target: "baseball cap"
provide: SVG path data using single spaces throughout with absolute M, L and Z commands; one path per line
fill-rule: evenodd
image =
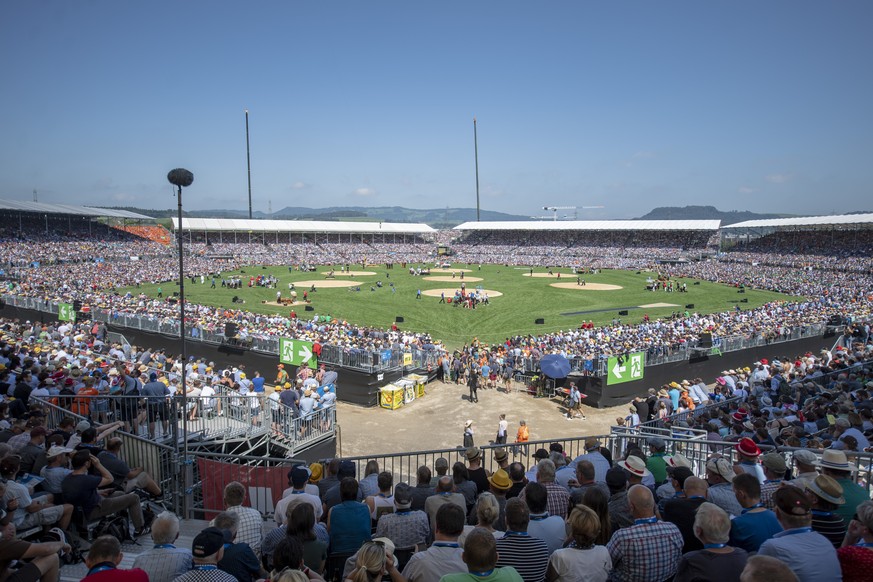
M 394 500 L 395 506 L 399 509 L 405 509 L 411 507 L 412 499 L 412 489 L 408 484 L 400 482 L 394 487 Z
M 88 421 L 84 420 L 83 420 L 78 423 L 77 424 L 75 428 L 76 432 L 83 432 L 89 428 L 91 427 L 91 425 Z
M 194 557 L 203 558 L 211 556 L 217 553 L 224 546 L 224 534 L 222 530 L 214 527 L 208 527 L 196 535 L 192 543 L 192 553 Z
M 303 487 L 309 479 L 310 475 L 309 470 L 301 466 L 296 466 L 289 471 L 289 478 L 292 484 L 296 488 Z
M 541 448 L 536 450 L 533 456 L 534 459 L 539 459 L 537 460 L 545 459 L 549 458 L 549 451 L 543 448 Z

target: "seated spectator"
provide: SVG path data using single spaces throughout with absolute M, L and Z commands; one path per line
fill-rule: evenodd
M 393 484 L 393 475 L 388 472 L 381 472 L 378 476 L 377 480 L 379 491 L 376 495 L 368 496 L 365 501 L 370 510 L 371 518 L 375 524 L 378 520 L 383 513 L 391 513 L 395 510 L 392 492 Z
M 260 512 L 256 509 L 242 505 L 245 500 L 246 488 L 240 483 L 234 480 L 225 486 L 223 497 L 226 512 L 236 513 L 239 517 L 239 523 L 235 542 L 248 544 L 255 554 L 259 556 L 262 537 L 262 527 L 264 519 Z
M 319 574 L 313 571 L 304 564 L 303 555 L 303 548 L 300 542 L 296 537 L 290 536 L 285 536 L 278 544 L 275 549 L 275 566 L 270 575 L 269 582 L 283 582 L 286 575 L 293 574 L 292 582 L 303 582 L 306 580 L 324 580 Z
M 711 503 L 703 503 L 697 511 L 694 523 L 694 532 L 702 544 L 703 549 L 689 552 L 683 555 L 680 561 L 674 582 L 688 582 L 710 578 L 713 572 L 718 572 L 718 580 L 728 582 L 739 582 L 749 554 L 744 550 L 727 545 L 731 528 L 731 520 L 725 511 Z
M 502 567 L 507 566 L 512 566 L 525 581 L 544 581 L 549 561 L 548 545 L 542 540 L 528 534 L 528 527 L 530 520 L 530 514 L 526 504 L 520 497 L 508 500 L 506 506 L 506 519 L 507 531 L 503 537 L 495 542 L 498 554 L 497 565 Z M 481 532 L 493 537 L 490 533 L 483 530 L 476 529 L 467 536 L 465 543 L 465 555 L 470 547 L 472 536 Z M 471 571 L 478 571 L 468 561 L 467 562 Z
M 614 467 L 606 473 L 606 483 L 610 491 L 608 506 L 609 515 L 613 522 L 613 531 L 633 525 L 634 521 L 627 498 L 627 473 L 622 467 Z
M 356 479 L 356 467 L 353 461 L 341 461 L 339 465 L 337 476 L 339 480 L 323 495 L 324 507 L 324 511 L 329 513 L 331 508 L 336 505 L 343 502 L 340 489 L 341 481 L 347 478 Z M 355 501 L 363 502 L 365 498 L 359 485 L 358 490 L 355 495 Z
M 514 462 L 509 465 L 508 474 L 512 483 L 511 487 L 507 490 L 505 498 L 509 499 L 515 497 L 517 497 L 527 484 L 527 481 L 525 477 L 525 466 L 519 462 Z
M 21 459 L 20 464 L 20 473 L 38 475 L 47 462 L 45 444 L 47 436 L 47 432 L 45 428 L 41 426 L 37 426 L 30 431 L 30 439 L 26 445 L 20 449 L 18 453 Z
M 758 555 L 775 557 L 788 565 L 793 571 L 800 582 L 823 582 L 841 580 L 840 566 L 835 549 L 830 542 L 820 534 L 811 530 L 812 506 L 805 494 L 796 487 L 783 487 L 774 493 L 777 517 L 784 530 L 762 544 Z
M 261 568 L 258 558 L 246 543 L 234 543 L 239 525 L 239 517 L 237 513 L 225 511 L 217 515 L 213 521 L 214 527 L 224 532 L 224 553 L 218 564 L 218 568 L 232 575 L 240 582 L 253 582 L 257 579 L 267 577 L 268 573 Z
M 798 578 L 787 564 L 776 558 L 760 555 L 756 555 L 748 558 L 746 565 L 740 578 L 741 582 L 798 582 Z
M 114 479 L 113 485 L 124 493 L 129 493 L 138 488 L 146 491 L 154 497 L 159 497 L 163 494 L 161 488 L 147 472 L 141 467 L 131 468 L 120 456 L 123 443 L 123 439 L 115 437 L 108 440 L 105 451 L 101 452 L 97 456 L 101 463 L 112 475 Z
M 225 540 L 223 531 L 214 527 L 208 527 L 196 535 L 192 543 L 192 553 L 194 566 L 192 570 L 178 577 L 174 582 L 238 582 L 234 576 L 218 568 L 219 563 L 223 557 Z
M 496 539 L 502 538 L 505 532 L 495 529 L 494 525 L 500 514 L 500 506 L 496 497 L 491 492 L 485 492 L 479 496 L 475 509 L 476 525 L 465 525 L 462 533 L 458 540 L 458 542 L 462 548 L 468 533 L 477 527 L 490 531 Z
M 59 554 L 69 552 L 72 548 L 63 542 L 32 543 L 16 539 L 16 529 L 14 524 L 10 522 L 0 528 L 0 578 L 9 582 L 56 582 L 59 578 Z M 9 566 L 17 560 L 25 563 L 11 576 L 8 571 Z
M 462 509 L 454 504 L 446 504 L 437 511 L 433 543 L 427 550 L 414 553 L 410 558 L 403 570 L 403 577 L 409 582 L 438 582 L 442 576 L 457 572 L 467 572 L 467 567 L 462 559 L 462 553 L 459 543 L 459 534 L 463 531 L 465 514 Z
M 86 450 L 80 450 L 73 454 L 71 461 L 72 472 L 62 481 L 62 490 L 65 501 L 72 506 L 82 510 L 86 519 L 94 519 L 110 515 L 127 510 L 135 528 L 134 536 L 139 537 L 145 533 L 143 516 L 139 497 L 134 494 L 123 494 L 119 492 L 103 497 L 97 489 L 110 486 L 113 481 L 112 475 L 101 465 L 99 460 Z M 99 476 L 92 475 L 88 472 L 92 467 L 99 472 Z
M 703 545 L 694 533 L 694 523 L 697 510 L 705 502 L 708 488 L 705 481 L 692 475 L 691 469 L 680 467 L 672 471 L 671 477 L 675 486 L 686 495 L 665 500 L 661 514 L 663 519 L 676 525 L 682 534 L 683 538 L 683 554 L 702 549 Z
M 138 568 L 127 570 L 117 568 L 123 560 L 120 541 L 112 536 L 105 535 L 97 538 L 91 545 L 85 560 L 85 564 L 88 568 L 88 574 L 83 578 L 83 582 L 114 582 L 118 581 L 143 582 L 149 582 L 149 574 Z
M 853 463 L 849 463 L 846 455 L 843 451 L 827 449 L 817 464 L 823 474 L 832 477 L 843 488 L 843 496 L 846 501 L 835 512 L 848 524 L 852 518 L 858 505 L 864 501 L 869 500 L 869 496 L 865 489 L 859 485 L 851 476 L 857 469 Z
M 681 555 L 681 550 L 684 542 L 680 531 L 673 523 L 659 521 L 655 514 L 654 498 L 651 490 L 639 483 L 629 489 L 627 499 L 634 521 L 634 525 L 617 530 L 607 545 L 612 560 L 614 571 L 612 575 L 616 580 L 666 580 L 675 575 Z
M 737 476 L 728 460 L 719 456 L 713 456 L 706 461 L 706 480 L 709 486 L 707 499 L 720 507 L 733 517 L 739 516 L 743 510 L 739 504 L 731 486 L 733 479 Z
M 426 545 L 430 532 L 429 522 L 427 514 L 423 511 L 411 509 L 412 495 L 412 489 L 407 483 L 399 483 L 395 488 L 394 494 L 395 512 L 382 515 L 376 526 L 376 536 L 391 539 L 396 549 L 403 550 L 418 547 L 422 548 Z
M 612 561 L 606 546 L 595 545 L 595 540 L 600 535 L 601 525 L 598 515 L 591 509 L 583 505 L 578 505 L 572 509 L 567 521 L 571 531 L 568 547 L 555 550 L 550 557 L 546 579 L 550 582 L 569 582 L 582 579 L 592 582 L 606 582 L 612 569 Z
M 176 578 L 192 569 L 193 563 L 191 551 L 185 548 L 177 548 L 174 544 L 179 535 L 179 518 L 168 510 L 158 515 L 151 524 L 151 536 L 154 543 L 154 547 L 137 556 L 133 563 L 133 567 L 144 571 L 148 574 L 149 582 L 172 582 Z
M 413 490 L 413 497 L 411 509 L 415 510 L 425 510 L 425 504 L 427 499 L 434 494 L 435 490 L 431 483 L 431 471 L 427 466 L 423 465 L 418 468 L 416 475 L 417 483 Z
M 357 553 L 355 568 L 352 571 L 345 579 L 351 582 L 376 582 L 381 580 L 384 575 L 390 575 L 393 579 L 400 574 L 395 567 L 393 556 L 389 555 L 385 546 L 377 543 L 368 541 L 364 543 Z
M 261 561 L 265 569 L 272 570 L 274 566 L 274 554 L 278 545 L 285 537 L 297 535 L 302 539 L 309 536 L 302 535 L 299 528 L 302 516 L 294 511 L 300 505 L 309 505 L 308 503 L 295 497 L 286 507 L 284 525 L 278 527 L 267 534 L 264 538 L 261 545 Z M 315 522 L 312 528 L 312 533 L 325 549 L 329 547 L 330 538 L 324 523 L 320 522 Z M 289 526 L 294 519 L 298 519 L 297 527 L 292 526 L 289 531 Z M 315 570 L 320 572 L 321 568 Z M 306 544 L 305 540 L 301 544 Z M 312 557 L 312 552 L 308 555 Z
M 812 503 L 812 529 L 831 541 L 835 548 L 839 548 L 842 544 L 847 531 L 846 524 L 840 516 L 834 512 L 846 502 L 842 494 L 842 487 L 832 478 L 826 475 L 820 475 L 806 485 L 809 498 Z
M 562 519 L 566 519 L 570 499 L 568 490 L 555 482 L 555 472 L 556 470 L 554 462 L 549 459 L 543 459 L 538 462 L 535 481 L 541 484 L 546 488 L 548 496 L 547 509 L 550 515 L 558 516 Z M 519 498 L 524 499 L 526 488 L 519 494 Z
M 286 489 L 286 492 L 276 505 L 274 512 L 274 518 L 277 524 L 282 525 L 285 513 L 285 509 L 292 498 L 299 498 L 305 501 L 311 505 L 316 516 L 316 520 L 321 520 L 323 509 L 323 505 L 319 497 L 307 492 L 308 482 L 310 474 L 308 470 L 302 466 L 293 467 L 289 472 L 289 481 L 291 485 L 290 491 Z
M 542 483 L 528 483 L 525 489 L 524 501 L 528 505 L 530 520 L 527 531 L 530 535 L 547 543 L 549 555 L 563 546 L 566 535 L 564 520 L 557 516 L 551 516 L 547 510 L 548 491 Z
M 570 505 L 574 506 L 580 503 L 587 489 L 592 488 L 599 488 L 608 499 L 610 494 L 605 482 L 599 482 L 595 480 L 595 476 L 596 472 L 593 463 L 587 459 L 583 459 L 575 465 L 575 480 L 569 481 L 570 489 Z
M 339 484 L 341 502 L 328 510 L 327 528 L 331 538 L 331 553 L 352 553 L 358 550 L 364 542 L 371 540 L 371 529 L 369 512 L 367 506 L 357 500 L 360 490 L 357 480 L 351 477 L 345 477 Z
M 360 480 L 359 485 L 365 498 L 378 493 L 378 482 L 379 466 L 377 461 L 373 460 L 369 460 L 365 467 L 364 478 Z
M 773 512 L 765 508 L 760 499 L 761 484 L 756 475 L 752 473 L 742 473 L 733 480 L 733 487 L 736 498 L 742 508 L 740 515 L 732 520 L 730 530 L 730 544 L 751 553 L 757 552 L 762 543 L 782 531 L 782 527 Z
M 435 517 L 438 510 L 442 505 L 450 503 L 456 504 L 466 512 L 466 503 L 463 495 L 454 491 L 454 483 L 452 477 L 444 476 L 439 479 L 436 489 L 434 494 L 427 498 L 424 508 L 429 517 L 431 530 L 435 527 Z
M 39 526 L 43 526 L 46 530 L 56 524 L 62 529 L 68 528 L 71 520 L 73 508 L 70 504 L 55 505 L 53 494 L 48 494 L 32 498 L 28 487 L 16 481 L 19 471 L 20 458 L 16 455 L 12 455 L 0 460 L 0 477 L 6 480 L 6 489 L 3 499 L 12 514 L 11 521 L 18 530 L 24 530 Z
M 844 582 L 860 582 L 868 580 L 873 566 L 873 501 L 866 501 L 858 505 L 856 515 L 849 524 L 846 536 L 841 547 L 836 551 L 840 562 Z
M 298 538 L 303 545 L 303 552 L 304 564 L 315 572 L 323 572 L 326 559 L 329 542 L 318 538 L 315 530 L 316 524 L 315 515 L 311 505 L 305 502 L 299 502 L 291 509 L 286 531 L 286 535 Z
M 70 460 L 70 454 L 74 452 L 73 449 L 59 446 L 53 446 L 46 452 L 47 464 L 40 472 L 40 476 L 44 479 L 42 486 L 44 490 L 56 496 L 56 500 L 62 500 L 62 490 L 61 485 L 64 478 L 73 471 L 69 468 Z
M 454 573 L 443 575 L 439 582 L 477 582 L 485 578 L 491 582 L 522 582 L 524 578 L 511 566 L 498 566 L 498 553 L 497 542 L 489 531 L 476 528 L 467 537 L 464 550 L 462 554 L 462 558 L 468 569 L 468 573 Z M 507 504 L 514 503 L 518 499 L 511 499 Z M 519 506 L 524 507 L 522 502 Z

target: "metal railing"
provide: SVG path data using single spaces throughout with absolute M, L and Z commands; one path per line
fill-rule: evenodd
M 696 417 L 705 413 L 709 413 L 716 409 L 721 410 L 729 410 L 732 405 L 741 403 L 744 399 L 740 397 L 733 397 L 719 402 L 710 401 L 709 404 L 696 406 L 693 411 L 688 410 L 672 414 L 663 419 L 656 418 L 651 420 L 640 423 L 640 426 L 655 428 L 653 427 L 664 428 L 674 425 L 678 421 L 687 421 L 689 417 Z

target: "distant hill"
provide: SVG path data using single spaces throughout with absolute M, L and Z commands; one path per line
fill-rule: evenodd
M 269 214 L 259 211 L 252 212 L 253 219 L 337 221 L 378 221 L 402 223 L 425 223 L 435 228 L 451 228 L 464 222 L 476 220 L 476 209 L 472 208 L 413 209 L 396 206 L 388 207 L 350 207 L 332 207 L 319 209 L 304 207 L 287 207 Z M 185 217 L 213 218 L 248 218 L 248 210 L 213 209 L 215 210 L 198 210 L 182 212 Z M 529 216 L 514 215 L 495 211 L 480 210 L 480 218 L 484 221 L 530 220 Z M 128 207 L 115 207 L 114 209 L 126 210 L 158 218 L 169 218 L 177 216 L 177 210 L 170 209 L 166 210 L 143 209 Z
M 753 220 L 791 217 L 795 215 L 781 214 L 764 214 L 747 211 L 721 211 L 713 206 L 686 206 L 684 207 L 658 207 L 636 220 L 721 220 L 722 226 Z

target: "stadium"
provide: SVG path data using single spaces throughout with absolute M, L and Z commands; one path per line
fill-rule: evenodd
M 291 487 L 289 467 L 307 467 L 306 479 L 323 501 L 323 486 L 353 476 L 367 498 L 381 493 L 376 478 L 423 487 L 445 462 L 466 464 L 470 480 L 480 466 L 489 473 L 484 488 L 505 495 L 495 476 L 516 481 L 518 462 L 534 481 L 543 450 L 557 481 L 587 479 L 581 460 L 611 458 L 629 476 L 658 474 L 659 458 L 701 476 L 713 474 L 713 450 L 741 468 L 745 445 L 800 463 L 810 451 L 822 466 L 838 452 L 856 468 L 850 480 L 868 504 L 870 455 L 861 439 L 871 434 L 868 381 L 872 381 L 869 324 L 873 302 L 873 214 L 747 221 L 726 226 L 712 220 L 471 222 L 443 231 L 424 224 L 183 218 L 168 231 L 146 216 L 98 208 L 2 201 L 2 354 L 7 442 L 43 424 L 48 430 L 84 424 L 80 441 L 99 451 L 118 439 L 126 462 L 154 478 L 141 503 L 157 512 L 169 510 L 198 524 L 229 507 L 227 484 L 243 483 L 245 501 L 267 533 Z M 79 515 L 62 526 L 85 547 L 103 528 L 103 521 Z M 464 417 L 497 426 L 497 437 L 476 438 L 477 447 L 458 446 Z M 355 551 L 332 546 L 321 571 L 332 580 Z M 603 412 L 605 430 L 556 421 Z M 246 541 L 268 565 L 267 535 L 259 530 Z M 669 478 L 652 479 L 659 499 L 673 497 Z M 541 420 L 530 440 L 515 425 L 532 416 Z M 397 543 L 401 566 L 412 559 L 408 545 Z M 18 537 L 40 533 L 28 519 Z M 180 302 L 185 301 L 184 336 L 180 336 Z M 730 514 L 733 504 L 709 499 Z M 511 426 L 497 423 L 498 412 L 510 418 Z M 472 501 L 464 508 L 477 523 Z M 143 536 L 143 523 L 128 524 Z

